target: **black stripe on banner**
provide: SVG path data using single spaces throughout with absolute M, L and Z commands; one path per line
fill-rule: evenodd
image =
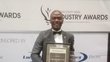
M 108 35 L 108 55 L 107 62 L 110 62 L 110 32 Z

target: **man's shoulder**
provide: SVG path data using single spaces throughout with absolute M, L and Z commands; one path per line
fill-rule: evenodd
M 49 32 L 52 30 L 50 29 L 46 29 L 48 30 L 44 30 L 40 32 L 46 32 L 44 33 Z
M 73 36 L 73 34 L 71 32 L 67 31 L 62 31 L 68 36 Z
M 39 33 L 43 34 L 47 34 L 51 32 L 51 29 L 46 29 L 48 30 L 44 30 Z

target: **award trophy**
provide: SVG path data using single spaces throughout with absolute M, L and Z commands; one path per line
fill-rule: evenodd
M 69 59 L 70 55 L 69 57 L 70 49 L 70 44 L 56 43 L 47 43 L 46 48 L 46 58 L 45 62 L 69 62 Z

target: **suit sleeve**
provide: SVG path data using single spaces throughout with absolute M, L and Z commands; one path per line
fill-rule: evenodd
M 75 58 L 74 57 L 74 49 L 75 51 L 74 46 L 74 37 L 71 33 L 69 40 L 71 45 L 70 48 L 70 62 L 76 62 Z
M 70 50 L 74 52 L 74 37 L 71 33 L 69 41 L 71 45 L 70 48 Z
M 43 32 L 41 32 L 37 38 L 34 44 L 31 55 L 32 62 L 42 62 L 42 60 L 40 54 L 43 47 L 43 43 L 42 45 L 43 41 Z

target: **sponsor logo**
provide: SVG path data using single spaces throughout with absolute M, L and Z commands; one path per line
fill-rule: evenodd
M 0 44 L 5 43 L 12 43 L 16 44 L 21 43 L 25 43 L 26 40 L 24 39 L 10 38 L 0 38 Z
M 71 55 L 71 62 L 75 62 L 73 61 L 78 62 L 82 62 L 87 60 L 88 59 L 88 55 L 82 52 L 78 52 L 80 53 L 75 53 L 75 57 L 74 55 Z
M 31 59 L 31 57 L 27 55 L 23 55 L 23 59 Z
M 78 62 L 82 62 L 86 61 L 90 59 L 94 59 L 92 60 L 97 59 L 101 59 L 103 57 L 108 55 L 100 54 L 89 54 L 82 52 L 75 52 L 75 55 L 72 55 L 71 53 L 70 58 L 71 62 L 75 62 L 73 61 Z
M 29 51 L 26 55 L 25 53 L 22 57 L 23 59 L 24 60 L 28 62 L 32 62 L 30 55 L 31 55 Z
M 87 54 L 80 52 L 79 62 L 81 62 L 87 60 L 88 57 Z

